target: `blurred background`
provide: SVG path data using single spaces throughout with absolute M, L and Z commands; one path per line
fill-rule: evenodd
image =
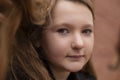
M 92 59 L 94 64 L 95 68 L 98 78 L 98 80 L 120 80 L 120 49 L 120 0 L 95 0 L 95 14 L 96 18 L 95 23 L 96 34 L 95 37 L 95 47 L 93 57 Z

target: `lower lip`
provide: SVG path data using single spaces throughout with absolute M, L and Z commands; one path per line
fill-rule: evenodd
M 79 59 L 85 57 L 82 55 L 78 56 L 66 56 L 69 58 L 75 59 Z

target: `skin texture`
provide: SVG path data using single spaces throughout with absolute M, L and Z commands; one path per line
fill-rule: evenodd
M 49 64 L 52 71 L 56 79 L 57 80 L 66 80 L 70 72 L 75 72 L 80 71 L 90 58 L 92 53 L 94 41 L 94 32 L 93 19 L 91 11 L 84 5 L 80 3 L 76 3 L 69 1 L 67 1 L 59 0 L 54 10 L 53 15 L 53 23 L 49 26 L 47 28 L 44 32 L 43 35 L 44 36 L 43 41 L 44 45 L 41 44 L 41 45 L 45 51 L 45 55 L 47 58 L 50 64 Z

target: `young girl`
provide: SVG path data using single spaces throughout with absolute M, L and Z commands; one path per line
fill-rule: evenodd
M 6 22 L 4 23 L 10 23 L 7 25 L 2 25 L 5 26 L 10 27 L 17 26 L 15 30 L 14 29 L 15 34 L 15 38 L 13 42 L 12 48 L 14 48 L 12 54 L 13 52 L 12 57 L 10 57 L 9 67 L 7 73 L 6 80 L 95 80 L 95 77 L 90 60 L 92 53 L 94 41 L 94 15 L 92 5 L 92 1 L 90 0 L 30 0 L 13 0 L 12 2 L 13 6 L 12 10 Z
M 87 79 L 87 75 L 84 74 L 84 70 L 83 72 L 82 70 L 84 66 L 88 61 L 90 59 L 93 48 L 94 40 L 94 28 L 92 11 L 83 3 L 79 0 L 73 1 L 75 0 L 59 0 L 57 1 L 52 13 L 51 20 L 47 21 L 49 22 L 48 24 L 44 26 L 44 29 L 41 29 L 41 37 L 40 41 L 36 41 L 39 43 L 36 43 L 37 49 L 40 56 L 42 53 L 42 59 L 46 67 L 53 79 L 54 80 L 83 80 Z M 83 76 L 79 75 L 83 73 Z M 78 72 L 80 73 L 75 73 Z M 84 77 L 86 78 L 81 78 Z

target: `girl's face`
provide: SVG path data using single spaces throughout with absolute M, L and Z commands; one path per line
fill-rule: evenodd
M 94 32 L 93 17 L 91 11 L 84 5 L 80 3 L 75 3 L 70 1 L 60 0 L 59 0 L 54 10 L 53 19 L 53 24 L 49 25 L 43 34 L 44 35 L 43 42 L 43 49 L 44 47 L 46 57 L 50 64 L 49 64 L 52 70 L 53 69 L 54 71 L 58 71 L 75 72 L 81 70 L 88 60 L 90 59 L 93 47 L 94 39 Z

